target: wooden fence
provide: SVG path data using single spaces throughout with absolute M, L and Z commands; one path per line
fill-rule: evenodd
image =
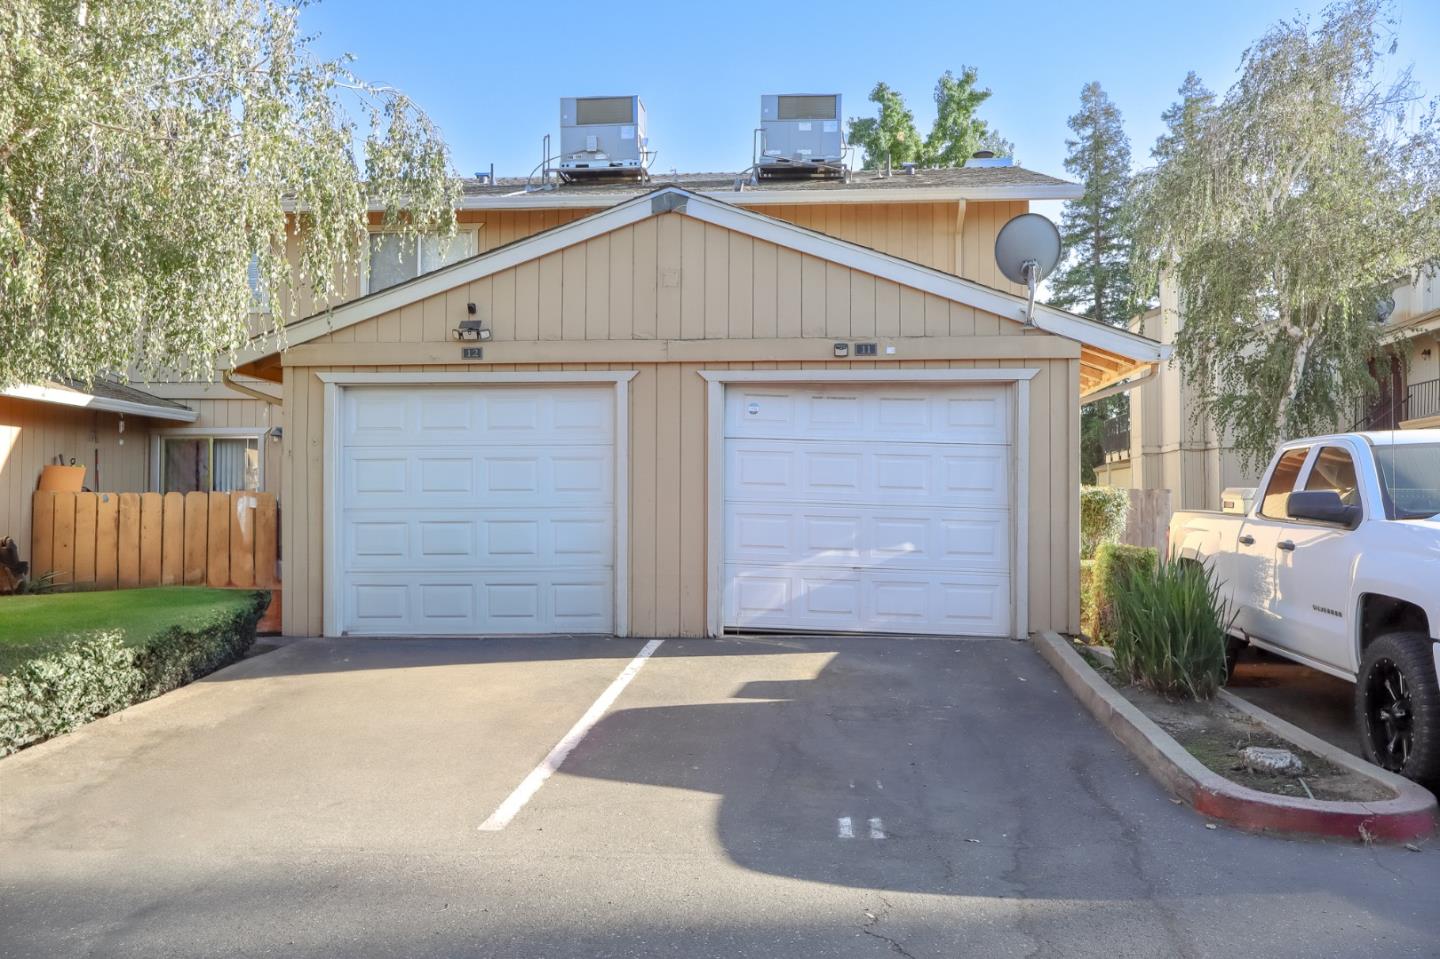
M 250 492 L 218 493 L 64 493 L 36 491 L 33 501 L 31 576 L 53 571 L 58 585 L 91 585 L 103 589 L 169 585 L 198 585 L 272 588 L 278 585 L 278 513 L 274 494 Z
M 1168 528 L 1173 511 L 1171 490 L 1165 489 L 1132 489 L 1127 490 L 1130 500 L 1125 529 L 1120 540 L 1124 544 L 1155 548 L 1163 554 L 1167 546 Z

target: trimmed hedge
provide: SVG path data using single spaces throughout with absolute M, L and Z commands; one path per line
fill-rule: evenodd
M 1129 491 L 1124 488 L 1100 486 L 1082 486 L 1080 493 L 1081 559 L 1092 559 L 1101 544 L 1117 542 L 1124 532 L 1129 508 Z
M 1081 563 L 1081 601 L 1082 631 L 1095 642 L 1108 643 L 1113 642 L 1115 597 L 1128 578 L 1136 572 L 1154 569 L 1158 561 L 1158 551 L 1152 547 L 1139 547 L 1105 542 L 1098 548 L 1094 559 Z
M 233 611 L 227 611 L 198 626 L 175 626 L 139 646 L 127 645 L 118 631 L 106 631 L 77 638 L 59 652 L 29 660 L 0 681 L 0 756 L 70 731 L 83 724 L 168 691 L 240 659 L 254 642 L 256 627 L 271 600 L 268 592 L 256 591 L 251 602 Z

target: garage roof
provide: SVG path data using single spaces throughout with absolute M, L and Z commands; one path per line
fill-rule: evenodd
M 1026 302 L 1022 297 L 931 268 L 675 186 L 666 186 L 586 216 L 343 304 L 290 325 L 284 332 L 285 346 L 295 346 L 469 282 L 477 280 L 650 217 L 673 212 L 880 277 L 1016 321 L 1023 320 Z M 1039 303 L 1034 308 L 1034 323 L 1041 330 L 1082 343 L 1081 397 L 1124 382 L 1170 357 L 1170 348 L 1138 334 Z M 262 361 L 283 352 L 273 335 L 259 338 L 236 357 L 235 368 L 261 375 Z

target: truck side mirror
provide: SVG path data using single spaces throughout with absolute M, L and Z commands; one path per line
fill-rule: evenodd
M 1288 497 L 1286 511 L 1290 518 L 1333 524 L 1354 530 L 1362 518 L 1361 506 L 1344 504 L 1338 493 L 1332 490 L 1291 492 Z

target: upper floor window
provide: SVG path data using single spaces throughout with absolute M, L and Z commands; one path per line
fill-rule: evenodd
M 461 229 L 448 239 L 428 234 L 417 237 L 394 233 L 371 233 L 368 239 L 368 280 L 365 292 L 370 293 L 382 290 L 474 255 L 477 251 L 477 231 Z
M 268 313 L 270 309 L 270 302 L 269 291 L 265 283 L 262 273 L 259 255 L 255 254 L 251 258 L 247 268 L 247 279 L 251 296 L 251 313 Z

